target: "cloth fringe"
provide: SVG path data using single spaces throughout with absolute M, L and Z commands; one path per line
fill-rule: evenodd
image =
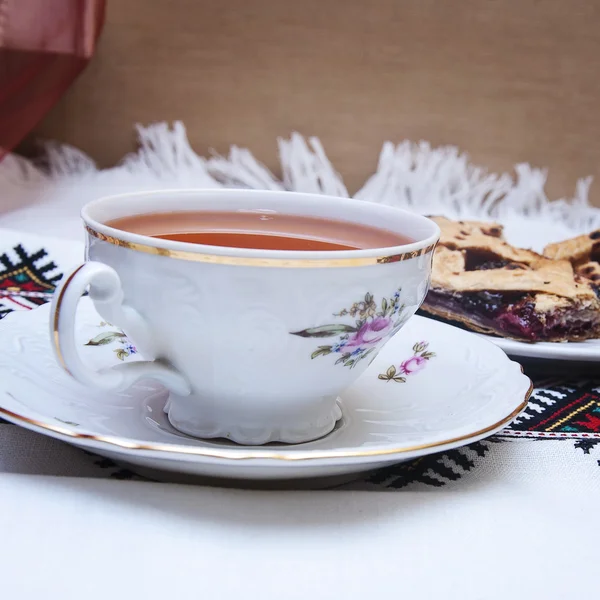
M 54 206 L 72 206 L 76 212 L 88 201 L 99 196 L 136 190 L 228 187 L 309 192 L 348 197 L 349 193 L 341 177 L 329 160 L 319 139 L 294 133 L 287 139 L 278 139 L 281 179 L 277 177 L 246 149 L 232 146 L 227 156 L 213 155 L 207 158 L 197 155 L 190 145 L 182 122 L 172 124 L 162 123 L 136 127 L 139 145 L 138 151 L 128 155 L 114 168 L 99 170 L 91 158 L 76 148 L 53 142 L 44 142 L 42 158 L 36 163 L 16 155 L 8 155 L 0 165 L 0 185 L 4 196 L 3 208 L 19 213 L 30 211 L 48 210 L 50 216 Z M 395 206 L 430 215 L 442 215 L 457 219 L 495 220 L 505 224 L 509 238 L 513 243 L 536 248 L 541 244 L 600 228 L 600 209 L 589 206 L 588 199 L 591 178 L 582 178 L 577 183 L 573 197 L 550 201 L 544 191 L 548 171 L 517 163 L 514 175 L 490 173 L 484 168 L 471 164 L 468 155 L 451 146 L 433 148 L 426 142 L 403 141 L 397 145 L 385 141 L 380 154 L 377 170 L 353 197 L 357 199 Z M 536 225 L 536 235 L 531 233 L 532 220 Z

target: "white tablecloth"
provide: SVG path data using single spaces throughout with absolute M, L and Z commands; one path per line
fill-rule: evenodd
M 510 489 L 476 489 L 443 494 L 418 493 L 254 492 L 132 482 L 4 475 L 0 477 L 0 510 L 2 597 L 12 600 L 51 598 L 71 599 L 140 598 L 240 598 L 278 600 L 391 598 L 479 600 L 564 599 L 595 596 L 597 575 L 596 532 L 597 497 L 532 489 L 526 484 Z
M 575 439 L 530 442 L 518 438 L 521 433 L 451 457 L 439 457 L 422 476 L 437 479 L 448 485 L 438 486 L 418 480 L 399 494 L 374 491 L 260 492 L 214 489 L 101 478 L 93 459 L 72 448 L 9 425 L 0 426 L 0 597 L 9 599 L 34 598 L 245 598 L 278 599 L 398 597 L 462 600 L 508 598 L 570 599 L 583 594 L 594 596 L 597 576 L 595 538 L 599 531 L 596 514 L 600 498 L 600 475 L 595 437 L 586 445 Z M 46 211 L 44 220 L 21 222 L 12 215 L 9 224 L 34 234 L 60 232 L 63 238 L 80 239 L 79 222 L 75 214 Z M 54 241 L 54 253 L 74 262 L 80 260 L 81 247 Z M 479 469 L 480 453 L 491 460 L 491 471 Z M 576 387 L 553 392 L 558 397 L 577 392 Z M 26 245 L 37 240 L 21 234 Z

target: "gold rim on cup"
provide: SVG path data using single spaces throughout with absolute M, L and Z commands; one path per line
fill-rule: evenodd
M 241 257 L 217 255 L 181 250 L 173 250 L 140 243 L 127 241 L 101 233 L 86 225 L 85 229 L 89 235 L 104 242 L 135 251 L 160 256 L 183 260 L 215 264 L 257 267 L 303 268 L 335 268 L 354 267 L 401 262 L 431 253 L 435 248 L 437 244 L 432 244 L 424 248 L 408 252 L 393 255 L 377 257 L 346 258 L 330 259 L 295 259 Z

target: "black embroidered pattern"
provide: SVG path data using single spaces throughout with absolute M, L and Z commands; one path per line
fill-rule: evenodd
M 589 455 L 591 450 L 600 444 L 600 439 L 583 439 L 575 442 L 574 447 L 577 449 L 581 449 L 583 453 Z
M 556 381 L 544 382 L 544 388 L 536 388 L 524 412 L 507 427 L 500 435 L 510 437 L 517 437 L 555 439 L 600 439 L 600 381 L 586 380 L 576 381 Z
M 142 480 L 144 479 L 128 469 L 122 467 L 111 459 L 99 456 L 86 450 L 81 451 L 93 459 L 93 463 L 101 469 L 106 470 L 108 477 L 119 480 Z
M 434 487 L 440 487 L 459 479 L 466 473 L 471 471 L 477 466 L 477 460 L 484 457 L 489 451 L 492 443 L 497 440 L 491 439 L 481 441 L 440 454 L 425 456 L 415 460 L 409 461 L 379 470 L 373 474 L 367 479 L 367 483 L 376 485 L 383 488 L 392 489 L 400 489 L 414 483 L 419 483 Z
M 11 258 L 8 251 L 0 255 L 0 319 L 4 317 L 17 307 L 26 308 L 34 308 L 48 301 L 62 275 L 61 273 L 56 273 L 57 266 L 54 261 L 39 262 L 47 256 L 47 251 L 42 248 L 31 254 L 26 251 L 22 245 L 18 244 L 12 250 L 11 254 L 15 255 L 16 259 Z

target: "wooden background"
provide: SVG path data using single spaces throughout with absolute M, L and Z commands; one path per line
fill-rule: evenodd
M 294 131 L 320 136 L 329 155 L 353 190 L 372 172 L 383 140 L 426 139 L 435 144 L 453 144 L 470 153 L 474 161 L 496 170 L 508 169 L 519 160 L 550 168 L 550 195 L 572 194 L 577 177 L 600 174 L 600 0 L 108 0 L 108 19 L 96 58 L 64 98 L 38 127 L 35 134 L 70 142 L 94 156 L 104 167 L 112 164 L 134 147 L 133 123 L 183 119 L 195 150 L 203 154 L 212 148 L 224 153 L 232 143 L 248 147 L 271 168 L 277 166 L 275 138 Z M 600 181 L 592 187 L 592 201 L 600 206 Z

